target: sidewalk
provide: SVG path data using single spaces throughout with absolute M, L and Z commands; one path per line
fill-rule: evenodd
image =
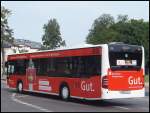
M 6 80 L 6 75 L 4 75 L 2 76 L 1 74 L 1 80 Z
M 145 86 L 148 87 L 149 87 L 149 82 L 145 82 Z

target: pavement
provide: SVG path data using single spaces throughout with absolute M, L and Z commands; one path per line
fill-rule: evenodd
M 2 76 L 1 74 L 1 80 L 6 80 L 6 75 L 4 75 Z
M 43 94 L 33 93 L 29 93 L 19 94 L 12 90 L 9 90 L 6 85 L 6 81 L 2 80 L 1 81 L 1 112 L 149 112 L 149 88 L 147 88 L 146 92 L 146 96 L 141 98 L 120 99 L 105 100 L 97 101 L 88 101 L 75 99 L 71 99 L 67 102 L 62 100 L 57 97 L 59 96 L 54 96 Z
M 149 87 L 149 82 L 145 82 L 145 86 L 148 87 Z

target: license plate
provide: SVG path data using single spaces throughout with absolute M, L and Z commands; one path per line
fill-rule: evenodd
M 130 91 L 120 91 L 121 94 L 130 94 L 132 92 Z

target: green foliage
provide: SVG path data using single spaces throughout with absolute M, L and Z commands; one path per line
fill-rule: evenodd
M 128 15 L 120 15 L 122 14 L 118 15 L 117 20 L 118 22 L 123 23 L 128 21 Z
M 45 23 L 43 28 L 44 30 L 44 34 L 42 38 L 43 44 L 42 48 L 40 49 L 53 49 L 57 48 L 61 46 L 65 46 L 66 44 L 64 40 L 62 40 L 60 30 L 58 29 L 60 29 L 59 25 L 56 20 L 57 19 L 51 19 L 51 21 L 50 19 L 46 25 Z
M 16 49 L 13 49 L 13 53 L 17 53 Z
M 109 39 L 108 40 L 109 43 L 109 40 L 114 40 L 112 36 L 110 35 L 117 35 L 116 33 L 111 30 L 113 29 L 110 29 L 110 25 L 111 27 L 114 23 L 114 19 L 111 15 L 107 14 L 103 14 L 103 15 L 99 17 L 99 18 L 95 20 L 93 26 L 92 24 L 92 29 L 90 29 L 90 31 L 87 37 L 86 42 L 88 43 L 97 44 L 101 43 L 105 43 L 105 38 Z M 111 34 L 107 34 L 108 30 L 110 33 Z
M 15 38 L 12 37 L 13 31 L 12 33 L 12 29 L 9 28 L 8 23 L 8 18 L 11 13 L 11 11 L 7 9 L 4 9 L 6 8 L 2 6 L 1 9 L 1 45 L 4 45 L 3 44 L 3 42 L 6 41 L 12 43 L 13 43 L 13 39 Z M 3 46 L 1 46 L 2 49 Z
M 6 41 L 10 43 L 13 43 L 13 39 L 15 38 L 12 37 L 13 31 L 12 33 L 12 29 L 9 28 L 8 23 L 8 17 L 11 13 L 8 9 L 4 9 L 6 8 L 2 6 L 1 9 L 1 44 L 2 58 L 2 75 L 6 74 L 5 73 L 5 55 L 4 48 L 3 44 L 4 46 L 4 41 Z
M 143 19 L 135 20 L 137 19 L 131 19 L 129 20 L 127 15 L 118 15 L 117 21 L 115 23 L 112 16 L 108 14 L 104 14 L 102 15 L 94 21 L 94 22 L 87 37 L 86 38 L 86 42 L 92 44 L 97 44 L 113 42 L 113 41 L 118 42 L 123 42 L 129 44 L 141 45 L 144 46 L 145 50 L 146 61 L 146 65 L 148 65 L 149 59 L 149 22 L 144 22 Z M 103 24 L 104 23 L 106 24 Z
M 149 82 L 149 75 L 145 75 L 144 78 L 145 78 L 145 82 Z

